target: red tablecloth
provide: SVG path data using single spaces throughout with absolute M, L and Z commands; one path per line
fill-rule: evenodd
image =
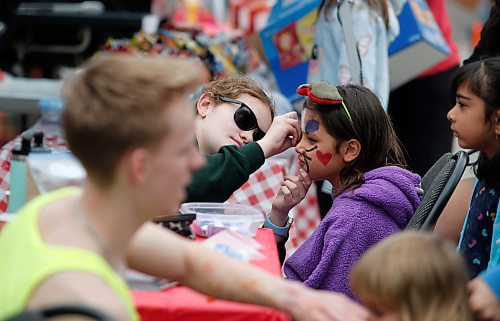
M 133 298 L 141 316 L 142 321 L 174 320 L 193 321 L 245 321 L 249 320 L 254 321 L 283 321 L 290 320 L 287 316 L 271 309 L 259 306 L 247 304 L 243 304 L 213 299 L 188 288 L 183 286 L 179 286 L 161 291 L 132 291 Z M 251 261 L 252 265 L 262 268 L 278 276 L 282 275 L 273 233 L 269 229 L 259 229 L 255 238 L 264 247 L 260 250 L 266 259 Z

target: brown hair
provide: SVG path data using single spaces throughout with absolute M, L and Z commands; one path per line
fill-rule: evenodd
M 337 106 L 318 104 L 307 98 L 303 107 L 317 111 L 328 133 L 339 141 L 336 147 L 337 154 L 339 152 L 340 144 L 351 139 L 357 139 L 361 145 L 361 150 L 357 158 L 342 169 L 340 176 L 341 186 L 335 187 L 337 193 L 355 189 L 364 183 L 363 174 L 368 171 L 381 167 L 391 165 L 402 167 L 406 167 L 404 156 L 391 122 L 383 108 L 377 96 L 367 88 L 357 85 L 335 86 L 343 99 L 347 109 L 352 118 L 352 123 L 343 108 Z
M 351 283 L 353 292 L 368 308 L 385 313 L 395 313 L 400 321 L 473 321 L 467 302 L 468 294 L 466 288 L 468 277 L 464 264 L 456 253 L 455 248 L 450 242 L 436 235 L 422 232 L 413 231 L 399 233 L 384 240 L 364 254 L 354 267 L 351 273 Z
M 211 93 L 217 105 L 221 104 L 223 102 L 218 98 L 221 96 L 234 99 L 243 94 L 247 94 L 260 100 L 269 107 L 271 115 L 271 119 L 273 119 L 275 115 L 274 105 L 270 98 L 258 84 L 250 78 L 242 76 L 231 76 L 223 78 L 211 82 L 204 86 L 202 93 Z
M 168 133 L 168 128 L 159 116 L 167 110 L 170 102 L 194 88 L 199 83 L 197 67 L 187 60 L 162 57 L 151 57 L 112 53 L 99 56 L 89 61 L 81 71 L 77 73 L 63 89 L 63 95 L 66 105 L 63 116 L 63 127 L 69 148 L 82 163 L 90 177 L 103 187 L 109 185 L 114 177 L 115 168 L 122 156 L 130 149 L 141 146 L 154 147 Z

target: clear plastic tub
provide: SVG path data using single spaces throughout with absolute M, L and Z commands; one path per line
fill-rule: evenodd
M 258 210 L 252 207 L 246 205 L 236 204 L 210 203 L 183 203 L 179 211 L 183 214 L 196 214 L 196 219 L 191 226 L 194 233 L 201 236 L 209 237 L 223 230 L 228 229 L 238 232 L 251 237 L 255 236 L 258 228 L 261 227 L 264 221 L 264 215 Z

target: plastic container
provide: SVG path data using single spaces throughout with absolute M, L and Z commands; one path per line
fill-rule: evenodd
M 191 226 L 194 233 L 200 236 L 209 237 L 223 230 L 228 229 L 238 232 L 251 237 L 255 236 L 258 228 L 261 227 L 264 221 L 264 216 L 260 211 L 252 207 L 246 205 L 236 204 L 210 203 L 183 203 L 179 211 L 183 214 L 196 214 L 196 219 Z
M 62 98 L 42 98 L 39 102 L 39 106 L 41 114 L 41 117 L 44 122 L 53 123 L 59 123 L 61 119 L 62 113 L 64 106 Z

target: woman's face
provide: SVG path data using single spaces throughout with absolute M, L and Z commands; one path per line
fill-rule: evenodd
M 239 147 L 246 145 L 254 140 L 253 136 L 257 129 L 247 130 L 243 130 L 239 128 L 234 119 L 234 115 L 241 105 L 237 103 L 223 102 L 217 105 L 211 104 L 200 112 L 200 108 L 198 108 L 198 119 L 200 131 L 197 132 L 197 139 L 200 147 L 200 151 L 204 154 L 212 154 L 217 153 L 220 147 L 227 145 L 235 145 Z M 246 94 L 241 94 L 235 100 L 243 103 L 250 108 L 257 120 L 258 127 L 263 131 L 267 132 L 272 122 L 270 106 L 257 98 Z M 204 103 L 203 99 L 209 99 L 211 98 L 202 96 L 202 104 Z
M 302 139 L 295 148 L 298 155 L 300 165 L 309 175 L 314 180 L 329 180 L 334 186 L 338 185 L 340 172 L 346 164 L 339 153 L 337 151 L 338 141 L 328 133 L 317 111 L 308 109 L 304 109 L 302 117 Z
M 447 117 L 451 124 L 451 129 L 455 137 L 457 137 L 459 145 L 463 148 L 480 150 L 489 156 L 493 155 L 498 145 L 495 135 L 495 126 L 499 126 L 494 120 L 488 121 L 485 114 L 485 104 L 483 100 L 470 91 L 467 81 L 458 86 L 456 94 L 456 104 L 448 113 Z M 497 117 L 494 114 L 492 118 Z

